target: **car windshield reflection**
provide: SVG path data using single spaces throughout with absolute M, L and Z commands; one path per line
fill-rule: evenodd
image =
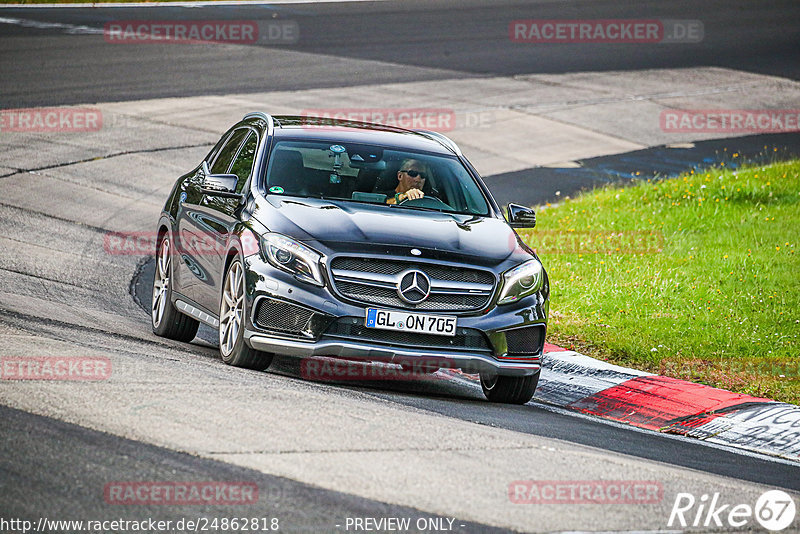
M 319 141 L 279 141 L 271 152 L 265 187 L 268 194 L 284 195 L 373 204 L 390 205 L 395 207 L 477 215 L 488 215 L 488 204 L 478 185 L 460 161 L 454 157 L 387 149 L 382 147 Z

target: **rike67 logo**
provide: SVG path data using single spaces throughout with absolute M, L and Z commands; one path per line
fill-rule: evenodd
M 724 503 L 718 492 L 712 495 L 704 494 L 698 500 L 691 493 L 678 493 L 672 508 L 667 526 L 694 527 L 713 527 L 740 528 L 750 524 L 754 518 L 761 527 L 774 532 L 781 531 L 792 525 L 796 514 L 796 506 L 792 497 L 784 491 L 778 490 L 771 490 L 762 494 L 757 500 L 754 507 L 747 504 L 736 504 Z

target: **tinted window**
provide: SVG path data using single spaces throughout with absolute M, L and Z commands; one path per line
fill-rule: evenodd
M 251 174 L 258 142 L 258 136 L 252 132 L 240 150 L 231 168 L 230 173 L 237 175 L 239 179 L 237 183 L 237 192 L 241 192 L 247 180 Z
M 437 209 L 442 211 L 481 215 L 488 214 L 488 205 L 478 185 L 460 161 L 454 157 L 397 150 L 377 146 L 342 144 L 331 141 L 278 141 L 270 155 L 265 186 L 269 193 L 384 204 L 394 196 L 399 184 L 400 171 L 415 162 L 421 169 L 425 179 L 421 189 L 428 201 L 403 203 L 395 206 L 399 208 Z
M 246 129 L 239 129 L 241 130 L 236 130 L 219 153 L 216 160 L 210 169 L 212 174 L 226 174 L 233 159 L 234 158 L 241 143 L 250 130 Z
M 228 135 L 227 131 L 226 134 L 221 137 L 216 144 L 203 160 L 209 164 L 214 160 L 214 159 L 219 152 L 223 145 L 225 140 Z

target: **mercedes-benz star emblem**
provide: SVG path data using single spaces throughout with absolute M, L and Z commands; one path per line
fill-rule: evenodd
M 400 280 L 397 284 L 397 292 L 399 297 L 408 304 L 418 304 L 427 299 L 430 294 L 430 280 L 424 272 L 417 270 L 408 270 L 401 274 Z

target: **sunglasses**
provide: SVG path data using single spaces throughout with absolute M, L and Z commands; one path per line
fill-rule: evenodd
M 425 173 L 414 170 L 402 170 L 399 172 L 403 172 L 407 174 L 413 178 L 415 178 L 418 176 L 422 178 L 420 179 L 426 180 L 427 176 Z

